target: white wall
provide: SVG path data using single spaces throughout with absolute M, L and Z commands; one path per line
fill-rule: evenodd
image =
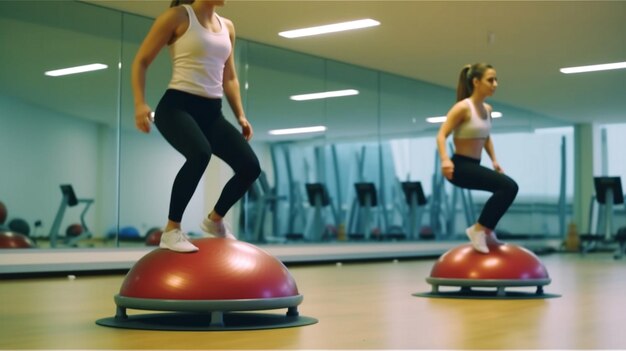
M 9 219 L 19 217 L 29 222 L 33 231 L 33 222 L 40 219 L 43 223 L 40 233 L 48 233 L 60 204 L 62 197 L 59 185 L 67 183 L 73 185 L 78 198 L 93 198 L 97 194 L 98 178 L 97 166 L 99 133 L 97 125 L 89 121 L 66 116 L 12 99 L 0 95 L 0 199 L 8 207 Z M 78 222 L 81 208 L 68 209 L 62 228 L 63 232 L 68 224 Z M 92 209 L 89 214 L 88 220 L 93 224 L 97 212 Z
M 32 224 L 37 220 L 44 222 L 39 234 L 47 236 L 62 198 L 59 185 L 67 183 L 72 184 L 79 198 L 95 198 L 95 203 L 88 213 L 87 223 L 97 237 L 115 229 L 117 225 L 118 183 L 119 187 L 119 227 L 134 226 L 142 235 L 151 227 L 164 225 L 166 221 L 172 182 L 184 160 L 160 135 L 155 128 L 149 136 L 134 130 L 122 130 L 121 135 L 121 149 L 117 149 L 118 131 L 101 124 L 80 118 L 58 114 L 53 111 L 24 103 L 0 95 L 0 200 L 8 206 L 9 218 L 20 217 Z M 217 198 L 225 181 L 232 175 L 229 168 L 215 157 L 204 178 L 201 182 L 185 213 L 183 224 L 187 230 L 199 232 L 199 223 Z M 82 206 L 67 209 L 61 229 L 61 234 L 69 224 L 78 222 Z M 121 150 L 119 178 L 117 156 Z M 205 182 L 211 190 L 204 192 Z M 203 200 L 206 192 L 207 206 Z

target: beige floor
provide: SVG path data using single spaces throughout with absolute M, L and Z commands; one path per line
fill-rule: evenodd
M 614 261 L 609 254 L 594 253 L 585 257 L 575 254 L 555 254 L 541 257 L 553 280 L 545 292 L 561 294 L 561 298 L 532 300 L 471 300 L 414 298 L 411 293 L 429 291 L 430 286 L 424 281 L 432 266 L 433 260 L 344 264 L 340 266 L 333 264 L 289 267 L 305 300 L 300 307 L 301 314 L 318 318 L 318 324 L 303 327 L 271 330 L 223 332 L 182 332 L 126 330 L 97 326 L 94 320 L 114 315 L 113 297 L 120 287 L 123 276 L 78 276 L 76 280 L 60 278 L 5 280 L 0 283 L 0 349 L 306 349 L 626 349 L 626 260 Z

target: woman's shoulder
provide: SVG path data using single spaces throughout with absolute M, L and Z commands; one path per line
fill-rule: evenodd
M 467 99 L 462 99 L 454 104 L 453 107 L 454 110 L 461 112 L 467 111 L 468 112 L 470 111 L 470 107 L 468 103 Z
M 182 21 L 187 21 L 188 15 L 187 10 L 183 7 L 185 6 L 174 6 L 176 7 L 169 8 L 160 15 L 159 17 L 163 19 L 163 20 L 170 21 L 178 23 Z
M 234 33 L 234 23 L 229 19 L 220 15 L 219 16 L 219 17 L 224 24 L 231 33 Z

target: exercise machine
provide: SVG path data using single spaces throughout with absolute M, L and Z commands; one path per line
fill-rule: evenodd
M 77 236 L 69 238 L 64 236 L 64 244 L 70 246 L 77 246 L 78 241 L 91 237 L 92 234 L 87 225 L 85 220 L 85 216 L 91 206 L 94 202 L 94 199 L 81 199 L 77 198 L 72 185 L 68 184 L 62 184 L 60 187 L 62 195 L 62 199 L 53 223 L 51 227 L 49 236 L 50 240 L 50 244 L 52 248 L 56 247 L 59 237 L 59 230 L 61 225 L 67 208 L 79 205 L 84 205 L 83 209 L 80 215 L 80 223 L 83 229 L 82 233 Z
M 423 213 L 422 207 L 427 203 L 427 201 L 420 181 L 407 181 L 400 183 L 405 196 L 405 200 L 408 207 L 408 223 L 406 223 L 406 231 L 410 239 L 417 239 L 420 231 L 422 221 Z
M 622 238 L 622 235 L 616 235 L 613 228 L 613 219 L 614 205 L 624 204 L 624 196 L 620 177 L 608 177 L 604 176 L 600 177 L 594 177 L 594 186 L 596 194 L 592 196 L 590 210 L 589 233 L 579 236 L 583 245 L 583 254 L 604 246 L 617 242 L 619 246 L 615 253 L 614 258 L 619 259 L 624 255 L 626 238 Z M 595 232 L 592 229 L 592 219 L 596 204 L 599 205 L 598 209 L 597 224 Z
M 309 204 L 313 210 L 313 213 L 308 232 L 310 233 L 307 237 L 313 241 L 320 241 L 328 237 L 330 233 L 328 231 L 326 225 L 327 223 L 324 214 L 324 209 L 330 207 L 334 218 L 334 208 L 326 187 L 324 183 L 307 183 L 305 186 Z

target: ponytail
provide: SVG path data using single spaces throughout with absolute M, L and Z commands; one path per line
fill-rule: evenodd
M 472 65 L 467 65 L 462 68 L 459 77 L 457 87 L 457 101 L 460 101 L 470 96 L 472 91 L 473 86 L 472 86 L 470 81 L 468 81 L 468 72 Z
M 459 78 L 457 86 L 457 101 L 460 101 L 471 96 L 474 90 L 473 81 L 474 78 L 481 79 L 486 71 L 489 69 L 493 69 L 492 65 L 484 63 L 476 63 L 472 65 L 467 65 L 462 68 Z
M 178 6 L 182 4 L 191 4 L 195 1 L 193 0 L 172 0 L 170 4 L 170 8 Z

